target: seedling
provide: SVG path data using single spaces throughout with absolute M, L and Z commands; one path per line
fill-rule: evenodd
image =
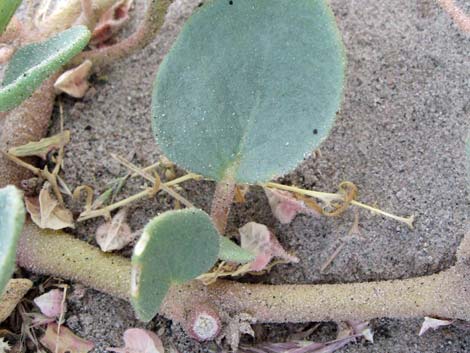
M 149 222 L 135 248 L 131 262 L 115 254 L 107 254 L 60 231 L 43 230 L 28 221 L 19 242 L 17 261 L 19 265 L 34 272 L 64 277 L 131 301 L 138 317 L 147 322 L 159 313 L 182 324 L 190 336 L 200 340 L 214 339 L 233 318 L 248 317 L 257 322 L 297 322 L 321 320 L 365 320 L 381 316 L 406 317 L 433 315 L 466 319 L 470 317 L 468 293 L 470 287 L 464 265 L 468 256 L 468 239 L 463 241 L 457 265 L 437 275 L 407 280 L 341 285 L 291 285 L 279 286 L 253 285 L 221 280 L 207 286 L 201 281 L 219 260 L 243 264 L 253 261 L 255 255 L 224 237 L 227 219 L 237 186 L 247 184 L 288 191 L 321 215 L 336 216 L 353 204 L 412 226 L 413 218 L 399 217 L 356 201 L 356 186 L 347 182 L 341 184 L 338 193 L 323 193 L 275 183 L 274 179 L 292 170 L 327 137 L 340 107 L 344 82 L 345 53 L 332 11 L 325 0 L 211 0 L 203 5 L 187 22 L 172 49 L 160 66 L 155 82 L 152 101 L 153 129 L 158 145 L 168 158 L 188 171 L 187 175 L 164 183 L 156 176 L 114 155 L 131 172 L 117 183 L 121 185 L 133 174 L 146 178 L 153 186 L 127 199 L 102 207 L 114 190 L 114 186 L 93 203 L 90 187 L 77 188 L 88 192 L 87 206 L 78 221 L 99 217 L 109 218 L 113 211 L 139 198 L 151 196 L 162 190 L 188 209 L 163 213 Z M 140 29 L 127 40 L 105 49 L 81 52 L 90 39 L 90 30 L 96 20 L 89 1 L 81 1 L 83 24 L 67 29 L 79 19 L 53 14 L 54 21 L 35 34 L 40 39 L 18 50 L 11 60 L 0 93 L 0 111 L 16 108 L 6 115 L 0 139 L 0 186 L 19 183 L 24 177 L 19 165 L 41 175 L 41 171 L 20 160 L 22 147 L 44 136 L 54 100 L 54 82 L 66 63 L 78 65 L 89 59 L 94 68 L 126 56 L 149 43 L 162 24 L 170 0 L 149 0 L 147 13 Z M 1 290 L 11 276 L 16 243 L 24 215 L 18 192 L 9 186 L 4 197 L 0 191 L 0 229 L 9 243 L 1 247 Z M 175 191 L 175 186 L 188 180 L 202 178 L 217 182 L 210 216 Z M 6 26 L 13 10 L 0 7 L 0 26 Z M 97 13 L 112 6 L 113 1 L 98 1 Z M 444 300 L 444 290 L 460 300 Z M 43 143 L 32 145 L 44 154 Z M 72 1 L 69 10 L 78 6 L 78 1 Z M 2 202 L 10 207 L 2 210 Z

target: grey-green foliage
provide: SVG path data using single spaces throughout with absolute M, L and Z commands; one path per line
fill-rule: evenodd
M 0 297 L 3 292 L 14 270 L 16 254 L 17 244 L 20 235 L 24 224 L 25 215 L 25 211 L 22 199 L 22 194 L 18 189 L 13 186 L 7 186 L 7 187 L 0 189 Z
M 10 21 L 12 17 L 21 3 L 23 1 L 21 0 L 1 0 L 0 3 L 0 35 L 4 32 Z
M 154 85 L 153 102 L 153 125 L 157 140 L 164 153 L 174 162 L 191 171 L 219 181 L 225 177 L 240 183 L 256 183 L 270 180 L 291 170 L 327 136 L 332 126 L 342 98 L 345 62 L 344 48 L 331 10 L 326 0 L 211 0 L 206 2 L 187 22 L 173 47 L 161 65 Z
M 218 256 L 220 260 L 238 263 L 242 263 L 241 264 L 250 262 L 254 260 L 256 256 L 251 252 L 242 248 L 224 236 L 220 236 L 220 247 Z
M 89 30 L 84 26 L 75 26 L 52 37 L 42 42 L 27 45 L 17 50 L 10 61 L 5 73 L 0 92 L 0 111 L 6 111 L 13 108 L 29 97 L 42 82 L 49 77 L 72 58 L 83 50 L 90 38 L 91 34 Z
M 149 321 L 156 315 L 169 288 L 173 284 L 186 282 L 208 271 L 216 262 L 219 251 L 219 235 L 208 215 L 201 210 L 193 209 L 166 212 L 150 221 L 145 228 L 143 234 L 136 245 L 132 259 L 133 276 L 131 292 L 131 302 L 139 318 L 144 321 Z

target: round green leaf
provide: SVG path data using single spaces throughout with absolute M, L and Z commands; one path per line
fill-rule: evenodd
M 255 183 L 268 181 L 291 170 L 328 135 L 341 102 L 344 77 L 345 59 L 344 50 L 332 11 L 325 0 L 211 0 L 204 4 L 187 22 L 173 47 L 161 65 L 155 83 L 153 97 L 153 125 L 157 140 L 164 153 L 173 161 L 188 170 L 219 181 L 225 178 L 233 179 L 238 183 Z
M 169 211 L 155 218 L 147 224 L 141 237 L 135 247 L 132 262 L 133 273 L 132 277 L 131 302 L 139 318 L 144 321 L 149 321 L 157 314 L 161 304 L 171 284 L 184 283 L 206 272 L 213 266 L 217 259 L 219 251 L 219 235 L 208 215 L 201 210 L 193 209 L 177 211 Z
M 12 17 L 21 3 L 23 1 L 21 0 L 3 0 L 1 1 L 0 2 L 0 35 L 2 34 L 8 25 Z
M 12 109 L 30 96 L 40 85 L 45 80 L 76 55 L 82 51 L 89 41 L 91 34 L 89 30 L 84 26 L 75 26 L 45 41 L 24 46 L 18 50 L 16 52 L 10 61 L 5 73 L 0 92 L 0 111 L 6 111 Z
M 7 186 L 7 187 L 0 189 L 0 298 L 14 270 L 15 264 L 17 244 L 19 238 L 21 234 L 24 223 L 25 213 L 22 197 L 22 193 L 18 189 L 13 186 Z

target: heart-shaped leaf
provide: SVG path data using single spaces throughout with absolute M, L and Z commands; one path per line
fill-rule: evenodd
M 25 216 L 25 211 L 22 199 L 22 195 L 20 191 L 13 186 L 8 186 L 0 190 L 0 298 L 14 270 L 16 255 L 17 243 L 23 227 Z
M 45 41 L 24 46 L 15 52 L 6 70 L 0 91 L 0 111 L 6 111 L 13 108 L 29 97 L 39 85 L 73 57 L 82 51 L 87 44 L 91 35 L 89 30 L 84 26 L 75 26 L 50 38 Z
M 139 318 L 144 321 L 150 321 L 157 313 L 170 285 L 186 282 L 206 272 L 213 266 L 217 259 L 219 251 L 219 235 L 208 215 L 201 210 L 193 209 L 166 212 L 155 218 L 147 224 L 141 237 L 135 247 L 132 259 L 132 273 L 131 302 Z
M 191 171 L 219 181 L 227 177 L 238 183 L 256 183 L 270 180 L 291 170 L 327 136 L 331 128 L 342 97 L 345 61 L 344 49 L 334 16 L 326 0 L 212 0 L 205 3 L 187 22 L 172 49 L 161 65 L 155 83 L 153 97 L 153 124 L 158 144 L 170 160 Z
M 4 32 L 10 21 L 12 17 L 21 3 L 23 1 L 21 0 L 2 0 L 4 1 L 0 1 L 0 35 Z

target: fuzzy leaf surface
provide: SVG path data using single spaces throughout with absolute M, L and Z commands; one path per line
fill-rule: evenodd
M 187 22 L 173 47 L 161 65 L 154 85 L 153 102 L 153 127 L 159 146 L 170 160 L 190 171 L 218 181 L 228 177 L 238 183 L 251 184 L 268 181 L 293 169 L 326 138 L 332 126 L 342 98 L 345 62 L 344 48 L 331 10 L 326 0 L 233 0 L 212 0 L 205 3 Z
M 42 42 L 27 45 L 17 50 L 10 61 L 5 73 L 0 92 L 0 111 L 6 111 L 12 109 L 26 99 L 39 87 L 41 83 L 76 55 L 81 52 L 88 42 L 91 35 L 89 30 L 84 26 L 75 26 L 52 37 Z
M 210 218 L 205 212 L 195 209 L 183 210 L 166 212 L 150 221 L 145 228 L 143 234 L 136 245 L 132 259 L 132 275 L 131 302 L 139 318 L 144 321 L 150 321 L 158 312 L 161 304 L 171 284 L 180 284 L 195 278 L 210 269 L 216 261 L 219 253 L 219 235 Z
M 3 0 L 1 1 L 0 2 L 0 35 L 4 32 L 8 25 L 12 17 L 20 5 L 22 1 L 23 0 Z
M 221 235 L 220 242 L 219 259 L 226 261 L 238 263 L 243 264 L 255 260 L 256 256 L 253 252 L 244 249 L 226 237 Z
M 3 292 L 14 270 L 15 264 L 17 244 L 19 238 L 21 234 L 24 223 L 25 215 L 25 211 L 22 199 L 22 195 L 20 191 L 13 186 L 8 186 L 0 190 L 0 297 Z

